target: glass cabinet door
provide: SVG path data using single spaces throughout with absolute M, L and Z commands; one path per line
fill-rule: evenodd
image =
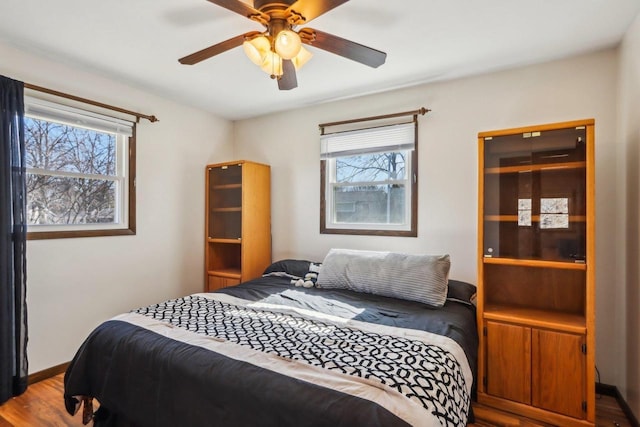
M 586 128 L 572 128 L 489 137 L 484 138 L 484 257 L 544 260 L 583 263 L 585 259 L 586 245 Z
M 242 167 L 239 165 L 228 165 L 219 167 L 211 168 L 208 173 L 209 185 L 209 209 L 208 222 L 209 238 L 214 239 L 240 239 L 242 234 L 241 223 L 242 225 Z

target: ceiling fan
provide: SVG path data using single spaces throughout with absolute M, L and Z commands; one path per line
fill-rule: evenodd
M 289 90 L 297 87 L 296 71 L 313 56 L 302 44 L 316 47 L 374 68 L 384 64 L 387 53 L 311 28 L 302 28 L 297 31 L 298 26 L 303 25 L 334 8 L 347 2 L 349 0 L 253 0 L 253 7 L 241 0 L 207 0 L 210 2 L 242 15 L 265 26 L 265 32 L 253 31 L 242 34 L 179 59 L 180 64 L 193 65 L 238 46 L 243 45 L 245 52 L 253 62 L 278 82 L 279 90 Z

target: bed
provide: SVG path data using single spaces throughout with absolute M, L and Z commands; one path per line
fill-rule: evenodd
M 464 426 L 470 420 L 472 396 L 475 392 L 477 337 L 475 308 L 471 301 L 475 286 L 446 278 L 446 300 L 437 308 L 425 303 L 337 287 L 320 287 L 320 280 L 309 272 L 316 264 L 303 260 L 282 260 L 269 266 L 262 277 L 214 292 L 190 295 L 124 313 L 99 325 L 80 347 L 65 374 L 65 404 L 68 412 L 75 415 L 81 408 L 86 422 L 93 421 L 95 426 L 189 426 L 393 426 L 424 425 Z M 92 399 L 99 401 L 99 408 L 93 412 Z M 311 279 L 313 286 L 305 287 L 303 281 Z

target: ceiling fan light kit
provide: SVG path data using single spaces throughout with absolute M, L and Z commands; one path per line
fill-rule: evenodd
M 310 45 L 355 61 L 371 67 L 376 68 L 386 61 L 386 53 L 368 47 L 312 28 L 302 28 L 296 32 L 296 27 L 304 24 L 336 7 L 345 3 L 349 0 L 253 0 L 253 6 L 239 0 L 207 0 L 210 2 L 242 15 L 263 25 L 267 30 L 262 33 L 253 31 L 232 38 L 179 59 L 181 64 L 192 65 L 233 48 L 242 45 L 245 53 L 250 60 L 273 78 L 278 80 L 279 90 L 289 90 L 297 87 L 296 70 L 300 69 L 312 56 L 311 52 L 304 48 L 303 44 Z
M 302 46 L 301 38 L 294 31 L 288 30 L 283 30 L 274 38 L 273 44 L 267 35 L 262 34 L 244 41 L 243 48 L 245 53 L 250 60 L 273 78 L 278 78 L 282 76 L 283 72 L 282 60 L 291 60 L 296 70 L 301 68 L 314 55 Z

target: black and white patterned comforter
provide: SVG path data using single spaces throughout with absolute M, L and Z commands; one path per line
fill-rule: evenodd
M 79 350 L 65 377 L 65 398 L 69 412 L 76 410 L 79 396 L 97 397 L 101 405 L 96 425 L 122 425 L 123 421 L 138 426 L 271 426 L 377 426 L 465 426 L 469 412 L 475 363 L 474 331 L 473 310 L 461 304 L 447 303 L 443 309 L 431 310 L 420 304 L 340 290 L 335 291 L 293 288 L 283 278 L 262 278 L 218 293 L 197 294 L 138 309 L 110 320 L 96 329 Z

